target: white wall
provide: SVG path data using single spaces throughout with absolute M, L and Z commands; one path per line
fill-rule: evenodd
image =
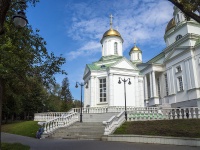
M 102 56 L 116 55 L 114 53 L 114 43 L 117 42 L 118 46 L 118 56 L 123 56 L 122 43 L 122 39 L 120 37 L 114 36 L 107 36 L 109 37 L 104 37 L 104 39 L 102 41 L 102 46 L 103 44 L 102 49 Z

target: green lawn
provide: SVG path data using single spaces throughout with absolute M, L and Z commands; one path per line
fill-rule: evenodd
M 127 134 L 144 135 L 148 135 L 165 136 L 184 137 L 200 138 L 200 119 L 182 119 L 180 120 L 165 120 L 147 121 L 141 121 L 125 122 L 121 127 L 116 130 L 114 134 Z
M 32 121 L 24 121 L 22 122 L 14 123 L 2 125 L 2 132 L 5 132 L 13 134 L 21 135 L 31 137 L 35 137 L 36 133 L 40 126 L 36 123 L 38 122 Z
M 2 143 L 2 150 L 30 150 L 30 147 L 25 145 L 23 145 L 19 143 L 12 143 L 14 144 L 8 143 Z

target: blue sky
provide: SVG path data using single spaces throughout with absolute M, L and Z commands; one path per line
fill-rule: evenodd
M 123 55 L 129 59 L 129 51 L 134 45 L 134 39 L 136 40 L 137 46 L 143 51 L 143 62 L 147 61 L 160 52 L 165 48 L 164 35 L 166 26 L 173 14 L 173 7 L 171 3 L 166 0 L 56 0 L 40 0 L 40 2 L 36 4 L 36 8 L 31 6 L 25 11 L 30 25 L 32 25 L 33 29 L 40 29 L 40 35 L 47 41 L 47 48 L 49 52 L 54 52 L 57 56 L 61 55 L 66 58 L 66 63 L 61 68 L 67 71 L 70 84 L 70 89 L 74 98 L 76 99 L 80 99 L 80 88 L 76 90 L 75 85 L 76 81 L 82 82 L 82 79 L 85 65 L 91 63 L 100 59 L 101 55 L 101 46 L 100 41 L 103 35 L 109 28 L 110 14 L 114 15 L 113 24 L 113 28 L 119 31 L 124 40 L 123 47 Z M 56 75 L 57 82 L 61 84 L 62 81 L 65 76 L 61 75 Z

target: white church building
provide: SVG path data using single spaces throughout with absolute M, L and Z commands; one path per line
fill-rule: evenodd
M 110 29 L 104 33 L 100 42 L 102 46 L 102 57 L 97 61 L 86 65 L 83 77 L 84 82 L 88 84 L 84 89 L 84 107 L 125 106 L 125 97 L 127 106 L 142 107 L 148 106 L 179 107 L 200 107 L 200 24 L 191 19 L 187 20 L 183 13 L 175 7 L 173 17 L 169 22 L 166 28 L 164 39 L 166 43 L 166 48 L 161 51 L 158 55 L 145 63 L 142 60 L 142 51 L 135 44 L 129 53 L 130 57 L 129 60 L 123 56 L 123 38 L 119 32 L 112 27 L 112 17 L 111 15 Z M 121 84 L 118 84 L 120 80 Z

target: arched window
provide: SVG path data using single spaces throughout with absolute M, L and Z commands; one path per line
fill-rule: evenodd
M 114 44 L 114 54 L 118 54 L 118 45 L 116 41 Z
M 176 41 L 182 38 L 182 34 L 181 36 L 180 34 L 176 36 Z

